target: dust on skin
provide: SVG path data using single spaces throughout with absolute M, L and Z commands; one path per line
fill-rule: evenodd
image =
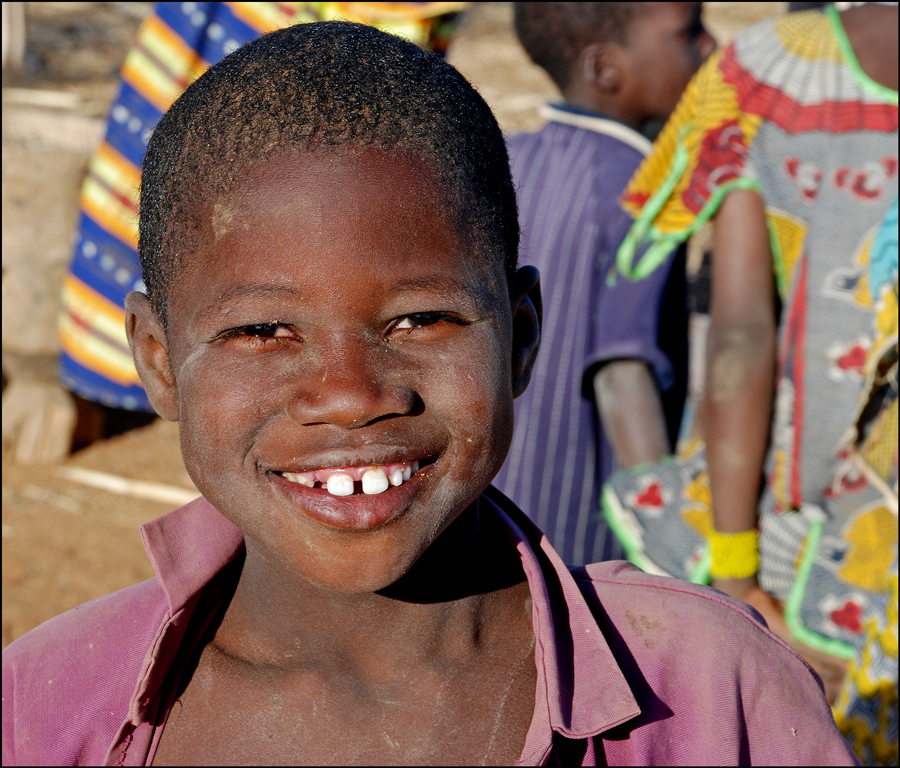
M 231 231 L 234 226 L 238 225 L 245 231 L 249 229 L 249 224 L 241 215 L 240 204 L 235 204 L 229 196 L 214 203 L 210 219 L 210 224 L 213 231 L 215 242 L 217 242 Z M 272 215 L 291 211 L 293 203 L 286 202 L 280 206 L 276 206 Z
M 741 393 L 751 372 L 750 360 L 756 343 L 754 330 L 750 328 L 734 328 L 724 333 L 715 353 L 710 369 L 711 381 L 709 396 L 714 404 L 721 405 L 733 402 Z M 729 467 L 729 471 L 737 471 L 749 461 L 739 446 L 720 446 L 719 459 L 722 464 Z
M 211 220 L 213 230 L 216 243 L 228 233 L 231 224 L 235 218 L 235 214 L 228 201 L 219 201 L 214 204 Z

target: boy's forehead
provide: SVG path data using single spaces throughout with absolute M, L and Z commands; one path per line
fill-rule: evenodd
M 351 151 L 279 151 L 234 173 L 228 185 L 207 208 L 206 217 L 216 241 L 237 228 L 246 230 L 260 216 L 270 223 L 286 217 L 302 216 L 310 226 L 341 216 L 349 222 L 364 208 L 378 207 L 393 218 L 406 218 L 414 212 L 423 214 L 423 203 L 434 220 L 444 219 L 449 206 L 440 204 L 439 185 L 426 165 L 419 158 L 389 155 L 374 148 Z M 380 187 L 379 194 L 374 200 L 369 193 L 374 186 Z
M 343 182 L 354 180 L 360 185 L 381 179 L 390 179 L 396 182 L 395 188 L 400 195 L 411 186 L 422 186 L 435 195 L 446 195 L 430 164 L 417 154 L 399 151 L 387 151 L 378 146 L 348 146 L 309 149 L 285 147 L 274 150 L 268 157 L 250 162 L 234 174 L 228 192 L 229 197 L 251 202 L 270 186 L 291 184 L 284 192 L 323 188 L 337 180 Z M 357 190 L 357 186 L 350 186 L 343 191 L 352 197 Z
M 306 268 L 334 269 L 344 266 L 344 275 L 363 269 L 376 270 L 371 285 L 440 293 L 449 283 L 447 274 L 464 275 L 467 288 L 481 296 L 479 303 L 493 306 L 500 297 L 506 298 L 504 269 L 497 258 L 477 255 L 474 238 L 467 237 L 457 220 L 445 188 L 421 159 L 370 148 L 352 151 L 282 152 L 236 173 L 230 188 L 205 206 L 202 225 L 205 256 L 197 260 L 244 279 L 251 263 L 270 272 L 269 280 Z M 257 257 L 262 251 L 272 258 L 261 262 Z
M 239 237 L 267 238 L 288 233 L 322 236 L 326 233 L 341 241 L 356 239 L 360 246 L 386 250 L 400 248 L 411 259 L 428 259 L 428 248 L 410 248 L 410 236 L 429 237 L 446 257 L 453 255 L 479 276 L 493 284 L 503 270 L 497 259 L 477 252 L 476 244 L 454 203 L 455 195 L 422 158 L 412 154 L 388 152 L 372 146 L 308 151 L 282 150 L 235 173 L 227 189 L 204 207 L 203 224 L 205 246 L 218 249 L 224 239 Z

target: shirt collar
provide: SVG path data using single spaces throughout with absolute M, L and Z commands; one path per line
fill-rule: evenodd
M 621 122 L 611 118 L 590 113 L 585 110 L 576 109 L 566 104 L 557 102 L 550 102 L 541 106 L 538 113 L 548 121 L 584 129 L 607 135 L 629 145 L 646 157 L 652 149 L 652 143 L 647 138 L 637 131 Z
M 549 750 L 549 730 L 575 740 L 594 736 L 638 716 L 641 710 L 591 610 L 569 570 L 541 530 L 496 489 L 488 487 L 483 496 L 506 524 L 520 555 L 531 593 L 534 630 L 536 642 L 537 690 L 536 709 L 523 754 L 527 759 L 530 753 Z
M 244 549 L 243 533 L 225 518 L 204 498 L 200 498 L 142 526 L 140 532 L 147 553 L 166 599 L 166 610 L 162 622 L 146 655 L 129 705 L 128 720 L 131 726 L 138 726 L 152 717 L 152 710 L 160 705 L 159 694 L 184 641 L 192 643 L 197 639 L 185 636 L 203 591 L 228 564 Z
M 140 531 L 144 546 L 160 584 L 166 595 L 170 615 L 174 615 L 184 608 L 244 547 L 243 533 L 215 509 L 203 496 L 190 503 L 142 526 Z
M 533 622 L 536 645 L 537 691 L 535 713 L 526 738 L 523 760 L 537 763 L 549 752 L 553 730 L 568 738 L 589 738 L 641 714 L 639 706 L 611 650 L 574 578 L 544 535 L 521 511 L 492 486 L 481 497 L 506 525 L 521 558 L 531 594 Z M 130 708 L 130 719 L 135 725 L 145 720 L 149 702 L 163 682 L 182 640 L 193 641 L 183 636 L 201 592 L 243 549 L 244 541 L 241 531 L 202 497 L 141 527 L 142 540 L 168 602 L 168 614 L 148 654 Z

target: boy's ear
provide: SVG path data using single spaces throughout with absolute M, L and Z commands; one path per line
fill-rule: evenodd
M 582 79 L 593 87 L 605 94 L 614 94 L 618 92 L 622 85 L 623 68 L 625 64 L 622 47 L 612 43 L 591 43 L 584 48 L 578 58 L 578 66 Z
M 512 368 L 512 384 L 514 397 L 519 397 L 525 390 L 529 382 L 540 344 L 540 333 L 542 318 L 542 305 L 539 272 L 534 266 L 526 266 L 517 270 L 510 285 L 510 294 L 513 319 Z
M 161 320 L 153 309 L 147 296 L 139 292 L 130 292 L 125 299 L 126 317 L 126 333 L 138 373 L 151 403 L 158 414 L 167 420 L 178 421 L 177 388 L 170 364 L 166 337 Z

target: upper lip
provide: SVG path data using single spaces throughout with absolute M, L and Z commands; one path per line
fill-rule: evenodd
M 330 454 L 314 460 L 305 460 L 301 463 L 286 462 L 282 464 L 273 463 L 269 466 L 264 467 L 267 471 L 297 473 L 310 472 L 327 469 L 372 466 L 383 466 L 393 464 L 418 462 L 423 465 L 432 461 L 438 455 L 433 452 L 407 450 L 402 453 L 395 448 L 376 453 L 368 449 L 364 454 L 343 452 L 336 454 Z

